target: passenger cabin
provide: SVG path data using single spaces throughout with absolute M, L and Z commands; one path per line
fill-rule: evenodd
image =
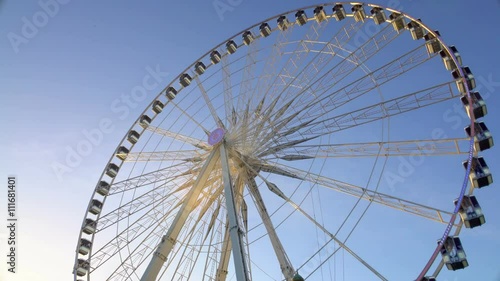
M 139 120 L 139 125 L 144 128 L 146 128 L 151 124 L 152 120 L 149 116 L 145 115 L 142 115 L 140 119 Z
M 399 32 L 405 28 L 405 19 L 401 14 L 394 12 L 392 12 L 389 17 L 389 21 L 390 21 L 395 31 Z
M 216 64 L 220 62 L 221 58 L 221 56 L 219 52 L 215 50 L 211 52 L 210 57 L 211 63 L 215 65 Z
M 185 73 L 180 76 L 180 80 L 179 81 L 182 86 L 185 87 L 189 86 L 192 80 L 191 76 L 189 74 Z
M 205 72 L 206 68 L 205 64 L 203 62 L 199 61 L 195 64 L 194 69 L 195 73 L 199 75 L 201 75 Z
M 285 15 L 281 15 L 277 20 L 278 28 L 282 31 L 286 30 L 290 24 L 289 21 Z
M 351 10 L 353 13 L 354 18 L 356 22 L 364 22 L 366 15 L 363 5 L 353 5 L 353 6 L 351 9 Z
M 300 26 L 305 25 L 307 22 L 307 17 L 304 11 L 305 10 L 300 10 L 295 13 L 296 23 Z
M 237 47 L 236 43 L 232 40 L 231 40 L 227 42 L 226 45 L 227 52 L 228 54 L 232 54 L 236 52 L 237 48 Z
M 315 20 L 319 23 L 326 20 L 327 18 L 325 11 L 323 6 L 317 6 L 314 10 L 314 14 Z
M 254 38 L 254 37 L 250 30 L 249 32 L 248 30 L 246 31 L 242 34 L 242 38 L 245 45 L 249 45 L 253 42 Z
M 493 182 L 492 175 L 489 168 L 486 163 L 483 157 L 473 157 L 472 159 L 470 172 L 469 177 L 471 184 L 474 188 L 481 188 L 489 185 Z M 463 165 L 467 170 L 468 162 L 464 160 Z
M 468 266 L 468 263 L 466 257 L 465 252 L 460 241 L 459 237 L 455 236 L 448 236 L 445 241 L 441 249 L 441 253 L 443 260 L 444 264 L 446 265 L 449 270 L 453 270 L 462 269 Z
M 161 113 L 164 107 L 164 105 L 161 101 L 157 100 L 153 103 L 152 108 L 153 112 L 157 114 Z
M 85 276 L 89 270 L 90 269 L 90 265 L 88 261 L 83 259 L 78 259 L 78 261 L 76 267 L 76 272 L 77 276 Z
M 139 139 L 140 135 L 137 131 L 133 130 L 132 130 L 128 133 L 127 140 L 132 144 L 133 144 L 137 143 L 138 139 Z
M 261 36 L 266 37 L 268 37 L 271 33 L 272 31 L 268 23 L 262 23 L 259 28 Z
M 450 55 L 447 51 L 443 49 L 440 53 L 440 57 L 441 56 L 446 69 L 449 71 L 453 71 L 457 69 L 458 68 L 456 64 L 454 62 Z M 456 58 L 460 66 L 462 65 L 462 61 L 461 56 L 456 47 L 452 45 L 449 48 L 453 54 Z
M 112 178 L 116 177 L 117 174 L 119 170 L 119 168 L 116 164 L 112 163 L 110 163 L 107 168 L 106 170 L 106 174 L 110 177 Z
M 476 88 L 476 84 L 475 79 L 469 67 L 463 67 L 462 70 L 465 76 L 465 81 L 466 79 L 467 86 L 470 91 Z M 452 73 L 454 79 L 455 79 L 458 90 L 459 89 L 460 93 L 465 94 L 467 93 L 467 90 L 463 82 L 463 80 L 459 70 L 455 69 Z
M 490 132 L 484 123 L 485 122 L 475 122 L 474 125 L 474 129 L 475 133 L 474 138 L 474 143 L 475 141 L 474 147 L 477 152 L 489 149 L 490 148 L 494 145 L 492 136 Z M 465 130 L 468 136 L 471 137 L 471 127 L 469 124 L 469 126 L 465 128 Z
M 407 24 L 407 28 L 410 32 L 411 36 L 412 36 L 413 40 L 418 40 L 423 38 L 424 36 L 424 30 L 422 26 L 420 24 L 421 20 L 419 19 L 416 21 L 411 21 L 411 22 Z
M 172 100 L 176 97 L 177 93 L 177 90 L 176 89 L 172 87 L 168 87 L 165 92 L 166 97 L 170 100 Z
M 370 12 L 371 12 L 372 18 L 374 20 L 375 24 L 379 25 L 385 22 L 386 21 L 386 17 L 385 13 L 383 9 L 379 7 L 376 7 L 372 8 Z
M 479 93 L 480 92 L 470 92 L 470 95 L 472 100 L 473 112 L 475 119 L 481 118 L 485 116 L 487 113 L 487 109 L 485 101 L 483 99 Z M 468 99 L 466 95 L 465 95 L 461 97 L 462 104 L 464 105 L 465 110 L 469 117 L 470 118 L 471 118 L 469 110 L 470 110 L 469 103 Z
M 129 149 L 123 146 L 120 146 L 117 151 L 116 156 L 118 158 L 121 160 L 125 160 L 129 152 L 130 152 Z
M 103 196 L 107 196 L 109 194 L 110 188 L 110 184 L 105 181 L 100 181 L 96 188 L 96 193 L 97 193 Z
M 344 8 L 343 5 L 339 4 L 337 4 L 332 8 L 333 12 L 333 17 L 338 21 L 340 21 L 346 18 L 346 13 Z
M 85 223 L 83 228 L 82 231 L 87 234 L 90 234 L 95 233 L 97 224 L 96 221 L 87 218 L 86 220 L 85 218 Z
M 425 277 L 420 281 L 436 281 L 436 278 L 431 276 L 427 276 Z
M 103 204 L 102 202 L 96 199 L 93 199 L 89 208 L 89 212 L 92 214 L 97 215 L 101 212 Z
M 442 50 L 442 46 L 437 37 L 432 34 L 433 33 L 429 33 L 425 35 L 424 38 L 426 42 L 426 48 L 428 53 L 430 54 L 434 54 L 439 52 Z M 438 35 L 436 36 L 440 36 L 440 35 L 439 31 L 435 30 L 435 33 Z
M 83 238 L 79 240 L 81 241 L 80 242 L 79 245 L 78 252 L 83 255 L 87 255 L 90 251 L 92 243 L 88 240 Z
M 469 196 L 464 196 L 459 209 L 459 213 L 462 220 L 466 228 L 472 228 L 483 225 L 485 222 L 485 218 L 481 208 L 474 194 Z M 457 205 L 458 199 L 455 199 L 453 204 Z

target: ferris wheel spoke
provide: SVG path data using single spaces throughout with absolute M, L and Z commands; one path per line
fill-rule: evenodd
M 120 256 L 119 265 L 111 272 L 106 280 L 130 280 L 130 276 L 136 275 L 136 268 L 142 265 L 145 259 L 151 255 L 154 251 L 154 247 L 157 242 L 161 239 L 161 233 L 164 228 L 160 228 L 159 230 L 155 231 L 150 231 L 147 236 L 134 247 L 132 251 L 129 251 L 127 256 L 124 259 Z M 124 249 L 125 247 L 121 244 L 125 244 L 128 249 L 129 241 L 123 240 L 123 237 L 120 243 L 119 241 L 120 248 Z M 160 224 L 156 224 L 155 229 L 159 228 Z M 120 251 L 113 255 L 120 255 Z
M 298 211 L 303 215 L 310 221 L 318 228 L 337 243 L 339 246 L 343 248 L 357 260 L 374 274 L 382 280 L 388 281 L 387 279 L 375 269 L 341 241 L 332 233 L 325 228 L 322 224 L 317 221 L 298 205 L 282 192 L 280 190 L 276 185 L 268 182 L 265 180 L 271 190 L 293 207 L 294 209 Z
M 211 146 L 207 143 L 198 139 L 182 135 L 176 132 L 171 131 L 161 128 L 152 126 L 148 126 L 147 129 L 148 130 L 156 134 L 157 134 L 171 138 L 177 140 L 181 142 L 190 144 L 197 148 L 202 149 L 208 151 L 211 149 Z
M 288 35 L 292 32 L 293 26 L 280 32 L 278 28 L 276 28 L 271 32 L 278 32 L 275 42 L 272 46 L 272 49 L 269 55 L 265 60 L 264 66 L 262 70 L 262 75 L 258 76 L 256 90 L 253 97 L 255 101 L 261 100 L 264 101 L 265 97 L 264 93 L 268 92 L 271 85 L 271 79 L 276 76 L 277 68 L 276 64 L 282 57 L 284 53 L 284 49 L 288 46 Z M 262 107 L 262 105 L 259 106 Z
M 204 100 L 211 114 L 214 119 L 215 123 L 220 127 L 224 127 L 222 123 L 222 121 L 219 116 L 218 116 L 213 104 L 212 103 L 200 79 L 198 75 L 196 75 L 195 78 L 198 88 L 202 94 Z
M 325 187 L 329 189 L 359 198 L 377 203 L 401 211 L 420 216 L 424 218 L 445 224 L 447 224 L 453 214 L 449 212 L 414 202 L 358 186 L 309 172 L 300 169 L 282 165 L 277 165 L 275 164 L 273 169 L 262 169 L 262 171 L 269 172 L 288 177 L 302 180 Z
M 317 84 L 317 88 L 322 84 L 326 84 L 330 88 L 334 87 L 341 81 L 359 67 L 363 66 L 364 63 L 374 56 L 381 50 L 396 38 L 400 34 L 387 26 L 376 33 L 364 43 L 362 44 L 356 49 L 348 54 L 345 58 L 323 74 L 313 83 L 310 82 L 312 77 L 317 76 L 319 71 L 323 68 L 322 66 L 319 70 L 314 64 L 310 69 L 309 65 L 301 72 L 299 77 L 294 77 L 294 80 L 297 80 L 296 84 L 301 85 L 306 85 L 300 91 L 293 96 L 293 100 L 296 100 L 301 103 L 306 103 L 317 98 L 317 94 L 318 90 L 311 90 L 312 86 Z M 312 91 L 313 95 L 304 95 L 304 91 Z M 331 41 L 323 45 L 323 49 L 331 44 Z M 342 49 L 343 47 L 332 45 L 338 49 Z M 311 69 L 312 73 L 306 70 Z M 336 56 L 341 56 L 337 52 Z M 293 89 L 297 89 L 295 86 Z
M 381 67 L 363 76 L 332 93 L 329 92 L 334 84 L 323 87 L 319 84 L 315 91 L 320 98 L 315 100 L 310 104 L 306 106 L 306 113 L 309 118 L 312 116 L 319 116 L 320 112 L 324 113 L 334 110 L 347 103 L 366 94 L 412 70 L 433 58 L 433 56 L 428 55 L 424 44 L 395 59 Z
M 295 51 L 286 54 L 290 56 L 284 67 L 271 83 L 268 86 L 265 92 L 265 96 L 269 96 L 274 97 L 274 100 L 278 100 L 283 96 L 284 100 L 293 100 L 288 92 L 284 96 L 283 93 L 290 90 L 290 86 L 296 84 L 297 86 L 291 88 L 303 88 L 303 84 L 294 83 L 297 77 L 295 76 L 297 72 L 305 72 L 304 69 L 308 69 L 309 67 L 317 71 L 326 62 L 332 59 L 335 56 L 329 56 L 329 60 L 322 59 L 315 63 L 313 58 L 305 67 L 300 70 L 298 66 L 300 61 L 308 56 L 319 35 L 318 28 L 313 24 L 310 29 L 308 34 L 305 35 L 306 40 L 301 40 L 301 44 L 297 44 Z M 341 46 L 348 43 L 352 36 L 351 32 L 354 33 L 362 26 L 359 24 L 347 24 L 344 28 L 340 30 L 332 37 L 330 42 L 335 41 Z M 325 23 L 318 26 L 323 29 L 328 23 Z M 315 53 L 315 58 L 320 57 L 321 53 Z M 269 93 L 272 87 L 275 90 L 271 93 Z M 327 48 L 327 45 L 323 46 L 323 50 Z
M 192 165 L 192 163 L 188 162 L 182 162 L 159 170 L 153 171 L 134 177 L 114 183 L 110 188 L 109 196 L 111 196 L 131 190 L 157 183 L 158 182 L 169 180 L 178 179 L 185 177 L 191 177 L 198 172 L 200 168 L 196 165 Z
M 131 243 L 145 233 L 149 232 L 151 233 L 155 231 L 163 220 L 168 220 L 168 217 L 172 217 L 172 212 L 174 212 L 175 208 L 170 209 L 167 213 L 161 214 L 153 208 L 151 208 L 143 215 L 136 220 L 125 229 L 116 235 L 116 237 L 104 245 L 94 253 L 92 255 L 91 259 L 93 260 L 94 270 L 98 268 L 118 254 L 118 253 L 126 248 Z M 175 201 L 174 198 L 168 201 Z M 174 203 L 167 202 L 171 205 Z M 144 241 L 139 242 L 143 243 Z M 159 202 L 164 204 L 163 202 Z
M 276 78 L 276 79 L 280 78 L 284 85 L 290 85 L 285 81 L 304 72 L 304 69 L 312 65 L 313 68 L 317 67 L 314 62 L 316 60 L 312 59 L 309 63 L 308 62 L 305 68 L 301 69 L 300 67 L 301 61 L 308 57 L 311 49 L 315 42 L 319 39 L 320 35 L 329 23 L 329 19 L 325 21 L 320 23 L 312 22 L 307 33 L 304 35 L 302 40 L 297 45 L 296 49 L 290 53 L 286 52 L 283 54 L 289 55 L 289 59 L 280 73 Z M 283 96 L 286 100 L 289 94 L 288 93 Z M 319 56 L 316 53 L 315 57 Z M 337 34 L 341 33 L 339 31 Z
M 438 85 L 422 90 L 366 107 L 364 108 L 314 122 L 308 125 L 310 128 L 303 132 L 304 135 L 314 135 L 316 136 L 329 134 L 386 118 L 425 107 L 459 97 L 461 94 L 453 90 L 454 81 Z
M 131 152 L 127 154 L 116 154 L 117 156 L 121 156 L 125 158 L 124 162 L 150 161 L 152 162 L 157 161 L 181 161 L 195 163 L 203 160 L 203 156 L 207 156 L 207 152 L 196 150 L 180 150 L 178 151 L 167 151 L 145 152 Z
M 260 48 L 258 48 L 260 40 L 257 38 L 248 44 L 245 59 L 245 66 L 243 71 L 243 75 L 239 87 L 239 91 L 236 108 L 237 112 L 245 107 L 246 104 L 250 104 L 253 100 L 253 92 L 254 88 L 253 85 L 255 78 L 255 71 L 257 59 L 257 54 Z
M 186 183 L 179 186 L 176 189 L 169 192 L 165 189 L 173 189 L 165 185 L 153 189 L 133 199 L 108 213 L 104 214 L 100 217 L 97 232 L 101 231 L 111 226 L 116 224 L 134 214 L 143 210 L 152 205 L 155 205 L 174 200 L 179 202 L 178 205 L 183 201 L 183 193 L 190 184 Z
M 469 142 L 469 138 L 450 138 L 448 139 L 409 140 L 401 141 L 377 142 L 355 143 L 332 144 L 318 145 L 299 145 L 291 146 L 279 151 L 275 152 L 276 157 L 288 161 L 302 160 L 316 158 L 338 158 L 392 156 L 416 156 L 420 155 L 425 156 L 462 155 L 468 154 L 466 147 Z
M 268 213 L 264 202 L 260 192 L 255 181 L 256 180 L 252 178 L 248 180 L 247 185 L 259 213 L 261 219 L 265 227 L 273 248 L 281 269 L 282 273 L 286 280 L 291 280 L 295 274 L 295 270 L 289 259 L 281 242 L 272 223 L 271 218 Z
M 230 115 L 235 111 L 233 104 L 233 99 L 232 88 L 230 68 L 228 60 L 229 60 L 228 55 L 223 55 L 221 59 L 222 67 L 221 69 L 223 85 L 224 99 L 225 110 L 226 118 L 227 121 L 235 119 Z

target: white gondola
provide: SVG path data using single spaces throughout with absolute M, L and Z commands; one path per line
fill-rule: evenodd
M 442 46 L 441 44 L 433 34 L 429 33 L 425 35 L 424 38 L 426 42 L 426 48 L 428 53 L 430 54 L 434 54 L 439 52 L 442 50 Z M 436 29 L 435 33 L 439 36 L 440 36 L 439 30 L 438 32 Z
M 319 23 L 326 20 L 327 18 L 325 11 L 323 6 L 317 6 L 314 10 L 314 14 L 315 20 Z
M 385 13 L 383 9 L 379 7 L 375 7 L 371 9 L 372 20 L 373 19 L 375 23 L 375 24 L 379 25 L 385 22 L 386 21 L 386 17 Z
M 89 234 L 95 233 L 97 224 L 94 220 L 90 219 L 86 218 L 88 219 L 85 219 L 85 224 L 82 230 L 84 233 Z
M 106 170 L 106 174 L 110 177 L 112 178 L 116 177 L 117 174 L 119 170 L 119 168 L 116 164 L 112 163 L 110 163 L 107 168 Z
M 479 93 L 480 92 L 471 92 L 470 94 L 472 101 L 473 110 L 474 118 L 476 119 L 484 117 L 487 113 L 487 109 L 485 101 L 483 99 Z M 470 119 L 471 117 L 469 110 L 469 102 L 467 97 L 466 95 L 461 97 L 462 104 L 464 105 L 465 110 L 469 117 Z
M 356 4 L 358 5 L 353 5 L 353 6 L 351 9 L 351 10 L 353 13 L 354 18 L 356 22 L 364 22 L 366 15 L 363 5 L 362 5 Z
M 300 26 L 305 25 L 307 22 L 307 17 L 304 10 L 300 10 L 295 13 L 296 23 Z
M 453 270 L 462 269 L 468 266 L 468 263 L 466 257 L 465 252 L 461 243 L 459 237 L 455 236 L 454 237 L 448 236 L 445 241 L 441 249 L 441 253 L 443 261 L 449 270 Z
M 245 45 L 249 45 L 253 42 L 254 38 L 253 34 L 249 31 L 245 31 L 242 35 L 242 38 Z
M 79 276 L 85 276 L 89 270 L 90 269 L 90 265 L 88 261 L 87 260 L 79 259 L 78 260 L 77 265 L 75 271 L 76 269 L 76 274 Z
M 182 86 L 185 87 L 189 86 L 192 80 L 192 79 L 189 74 L 185 73 L 181 75 L 179 81 Z
M 485 218 L 481 208 L 474 194 L 469 196 L 464 196 L 459 209 L 459 213 L 462 220 L 466 228 L 472 228 L 483 225 L 485 222 Z M 453 204 L 457 205 L 458 199 L 455 199 Z
M 90 251 L 92 243 L 88 240 L 83 238 L 81 240 L 80 238 L 80 243 L 79 245 L 78 252 L 83 255 L 87 255 Z
M 96 192 L 99 194 L 103 196 L 107 196 L 109 194 L 110 188 L 110 184 L 105 181 L 100 181 L 96 188 Z
M 453 61 L 450 55 L 447 51 L 443 50 L 440 53 L 441 56 L 446 69 L 449 71 L 453 71 L 458 68 L 457 67 L 455 63 Z M 449 47 L 454 56 L 456 57 L 458 62 L 460 66 L 462 65 L 462 61 L 461 56 L 456 47 L 452 45 L 452 46 Z
M 157 114 L 161 113 L 164 107 L 164 105 L 161 101 L 157 100 L 153 103 L 152 108 L 153 112 Z
M 101 212 L 103 204 L 101 201 L 94 199 L 93 198 L 91 205 L 89 209 L 89 212 L 92 214 L 97 215 Z
M 172 100 L 176 97 L 177 93 L 177 90 L 176 89 L 172 87 L 168 87 L 165 92 L 166 97 L 170 100 Z
M 395 31 L 399 32 L 405 28 L 405 19 L 401 14 L 394 12 L 392 12 L 389 17 L 389 21 L 390 21 Z
M 346 13 L 344 8 L 343 5 L 339 4 L 336 4 L 332 9 L 333 13 L 333 17 L 338 21 L 340 21 L 346 18 Z
M 261 36 L 266 37 L 268 37 L 271 33 L 272 31 L 268 23 L 262 23 L 259 28 Z
M 140 135 L 137 131 L 133 130 L 132 130 L 128 133 L 127 138 L 127 140 L 132 144 L 133 144 L 137 143 L 138 139 L 139 139 Z
M 480 151 L 486 150 L 490 148 L 494 145 L 492 136 L 490 132 L 484 123 L 485 122 L 475 122 L 474 125 L 474 129 L 475 133 L 474 138 L 475 146 L 474 144 L 475 151 L 479 152 Z M 469 124 L 469 126 L 465 128 L 465 130 L 468 136 L 471 137 L 471 127 Z
M 215 65 L 216 64 L 220 62 L 221 58 L 221 56 L 219 52 L 215 50 L 211 52 L 210 57 L 211 63 Z
M 227 42 L 226 45 L 227 52 L 228 54 L 232 54 L 236 52 L 237 48 L 237 47 L 236 43 L 232 40 L 231 40 Z
M 196 63 L 194 67 L 195 73 L 199 74 L 197 75 L 201 75 L 205 72 L 206 68 L 206 67 L 203 62 L 200 61 Z
M 278 28 L 282 31 L 286 30 L 290 24 L 289 21 L 285 15 L 281 15 L 277 20 Z
M 418 40 L 423 38 L 424 36 L 424 30 L 422 26 L 420 24 L 421 20 L 419 19 L 416 21 L 411 21 L 411 22 L 407 24 L 407 29 L 409 30 L 413 40 Z
M 139 121 L 139 125 L 144 128 L 146 128 L 150 125 L 152 120 L 149 116 L 146 115 L 142 115 Z
M 125 160 L 129 152 L 130 152 L 129 149 L 123 146 L 120 146 L 117 151 L 116 153 L 116 157 L 120 159 L 121 160 Z
M 483 157 L 473 157 L 472 159 L 471 168 L 470 172 L 469 177 L 471 184 L 474 188 L 481 188 L 489 185 L 493 182 L 492 175 L 489 168 L 486 163 Z M 463 161 L 463 165 L 467 169 L 467 161 Z
M 467 86 L 469 90 L 474 90 L 472 89 L 476 88 L 476 84 L 475 79 L 469 67 L 463 67 L 462 70 L 464 73 Z M 457 87 L 462 94 L 466 94 L 466 89 L 462 78 L 458 69 L 457 69 L 452 72 L 452 74 L 454 79 L 455 79 Z

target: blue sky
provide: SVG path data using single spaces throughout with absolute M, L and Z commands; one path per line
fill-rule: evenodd
M 0 162 L 0 175 L 3 179 L 12 174 L 18 176 L 19 222 L 19 274 L 6 274 L 5 263 L 0 263 L 0 276 L 5 280 L 70 280 L 76 242 L 82 218 L 93 188 L 109 157 L 132 123 L 158 92 L 188 66 L 214 46 L 247 27 L 277 14 L 316 3 L 308 1 L 219 1 L 231 6 L 226 12 L 218 12 L 213 1 L 138 1 L 129 3 L 67 0 L 35 30 L 26 30 L 26 21 L 33 22 L 43 9 L 41 4 L 53 1 L 4 1 L 0 6 L 0 64 L 1 128 L 3 132 L 0 145 L 4 160 Z M 422 1 L 389 1 L 393 5 L 440 31 L 445 42 L 458 48 L 466 65 L 470 66 L 477 79 L 481 94 L 486 97 L 489 112 L 484 120 L 495 137 L 500 130 L 499 118 L 500 88 L 498 18 L 500 14 L 500 2 L 492 0 L 483 1 L 479 5 L 466 1 Z M 500 192 L 495 183 L 476 193 L 486 215 L 487 224 L 478 229 L 464 230 L 461 235 L 471 266 L 463 271 L 451 272 L 444 270 L 442 280 L 500 280 L 500 264 L 495 253 L 500 251 L 500 204 Z M 433 235 L 422 235 L 420 240 L 415 240 L 403 224 L 389 234 L 379 233 L 371 235 L 388 236 L 383 247 L 394 249 L 404 243 L 423 257 L 417 268 L 423 266 L 430 255 L 436 239 L 440 237 L 444 226 L 428 226 Z M 78 159 L 69 159 L 73 166 L 62 172 L 54 172 L 54 163 L 67 163 L 69 151 L 74 150 L 82 139 L 101 126 L 107 130 L 86 155 Z M 394 190 L 395 196 L 410 194 L 409 198 L 420 198 L 418 174 L 435 173 L 434 162 L 416 167 L 416 173 L 405 182 L 405 187 Z M 363 245 L 371 227 L 394 216 L 393 221 L 402 222 L 391 210 L 377 210 L 376 214 L 364 219 L 373 221 L 358 229 L 350 243 Z M 149 94 L 130 103 L 129 111 L 119 110 L 126 102 L 123 97 L 135 87 L 144 83 L 143 78 L 153 72 Z M 442 109 L 443 121 L 436 122 L 448 133 L 459 132 L 462 128 L 449 128 L 461 120 L 449 105 Z M 500 162 L 495 149 L 483 153 L 495 178 Z M 375 262 L 382 270 L 392 271 L 401 261 L 379 254 L 385 257 Z M 455 195 L 432 189 L 426 198 L 453 198 L 458 195 L 462 176 L 459 177 Z M 0 193 L 0 203 L 5 206 L 5 191 Z M 1 240 L 0 253 L 5 253 L 5 240 Z M 413 276 L 419 272 L 400 272 L 406 276 Z M 5 228 L 1 227 L 0 237 L 5 239 Z M 425 228 L 425 221 L 414 220 Z M 422 244 L 431 250 L 420 251 Z M 384 5 L 386 1 L 372 1 Z

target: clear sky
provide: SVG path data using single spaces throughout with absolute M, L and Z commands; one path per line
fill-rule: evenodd
M 18 274 L 8 274 L 5 261 L 7 228 L 0 226 L 0 280 L 11 281 L 30 280 L 47 281 L 72 279 L 74 251 L 84 213 L 95 184 L 110 156 L 130 126 L 158 92 L 189 65 L 214 46 L 247 27 L 277 14 L 316 3 L 309 1 L 218 0 L 162 1 L 138 1 L 127 3 L 120 1 L 84 1 L 70 0 L 10 1 L 0 1 L 0 101 L 1 130 L 0 151 L 4 156 L 0 164 L 0 205 L 2 224 L 6 224 L 7 175 L 15 175 L 18 179 Z M 500 132 L 500 98 L 500 66 L 498 24 L 500 16 L 500 1 L 486 0 L 479 4 L 468 1 L 421 1 L 389 1 L 392 5 L 438 29 L 448 44 L 457 46 L 466 65 L 470 67 L 477 79 L 481 94 L 486 97 L 489 111 L 485 121 L 494 137 Z M 390 257 L 398 247 L 406 254 L 422 256 L 420 263 L 412 268 L 421 268 L 430 256 L 435 242 L 444 230 L 444 225 L 429 226 L 430 234 L 414 236 L 410 229 L 427 229 L 428 221 L 418 220 L 407 226 L 389 209 L 377 210 L 374 215 L 364 219 L 372 221 L 359 228 L 350 243 L 364 245 L 371 235 L 378 237 L 386 236 L 380 252 L 367 252 L 381 272 L 396 272 L 405 255 Z M 461 236 L 471 267 L 455 272 L 443 271 L 440 281 L 471 280 L 500 281 L 500 203 L 500 191 L 496 183 L 476 193 L 488 222 L 478 229 L 462 231 Z M 54 163 L 68 163 L 68 154 L 88 133 L 102 125 L 109 131 L 80 159 L 69 159 L 71 164 L 65 171 L 54 172 Z M 417 166 L 415 175 L 406 179 L 405 187 L 387 191 L 397 196 L 419 197 L 419 177 L 445 169 L 427 160 L 423 165 Z M 118 111 L 112 107 L 123 103 L 122 96 L 135 86 L 143 84 L 142 78 L 153 71 L 160 72 L 148 96 L 133 102 L 128 111 Z M 448 112 L 453 106 L 443 109 L 440 126 L 450 126 L 445 131 L 460 133 L 463 123 L 458 114 Z M 500 170 L 500 161 L 496 147 L 483 153 L 495 178 Z M 438 185 L 424 199 L 439 202 L 441 197 L 452 199 L 459 194 L 461 174 L 454 195 L 439 191 Z M 392 222 L 399 225 L 392 233 L 371 232 L 371 227 Z M 216 10 L 217 1 L 229 6 L 227 11 Z M 416 272 L 398 272 L 416 279 Z M 387 1 L 372 1 L 384 5 Z M 104 118 L 110 124 L 102 124 Z M 446 210 L 452 211 L 451 203 Z

